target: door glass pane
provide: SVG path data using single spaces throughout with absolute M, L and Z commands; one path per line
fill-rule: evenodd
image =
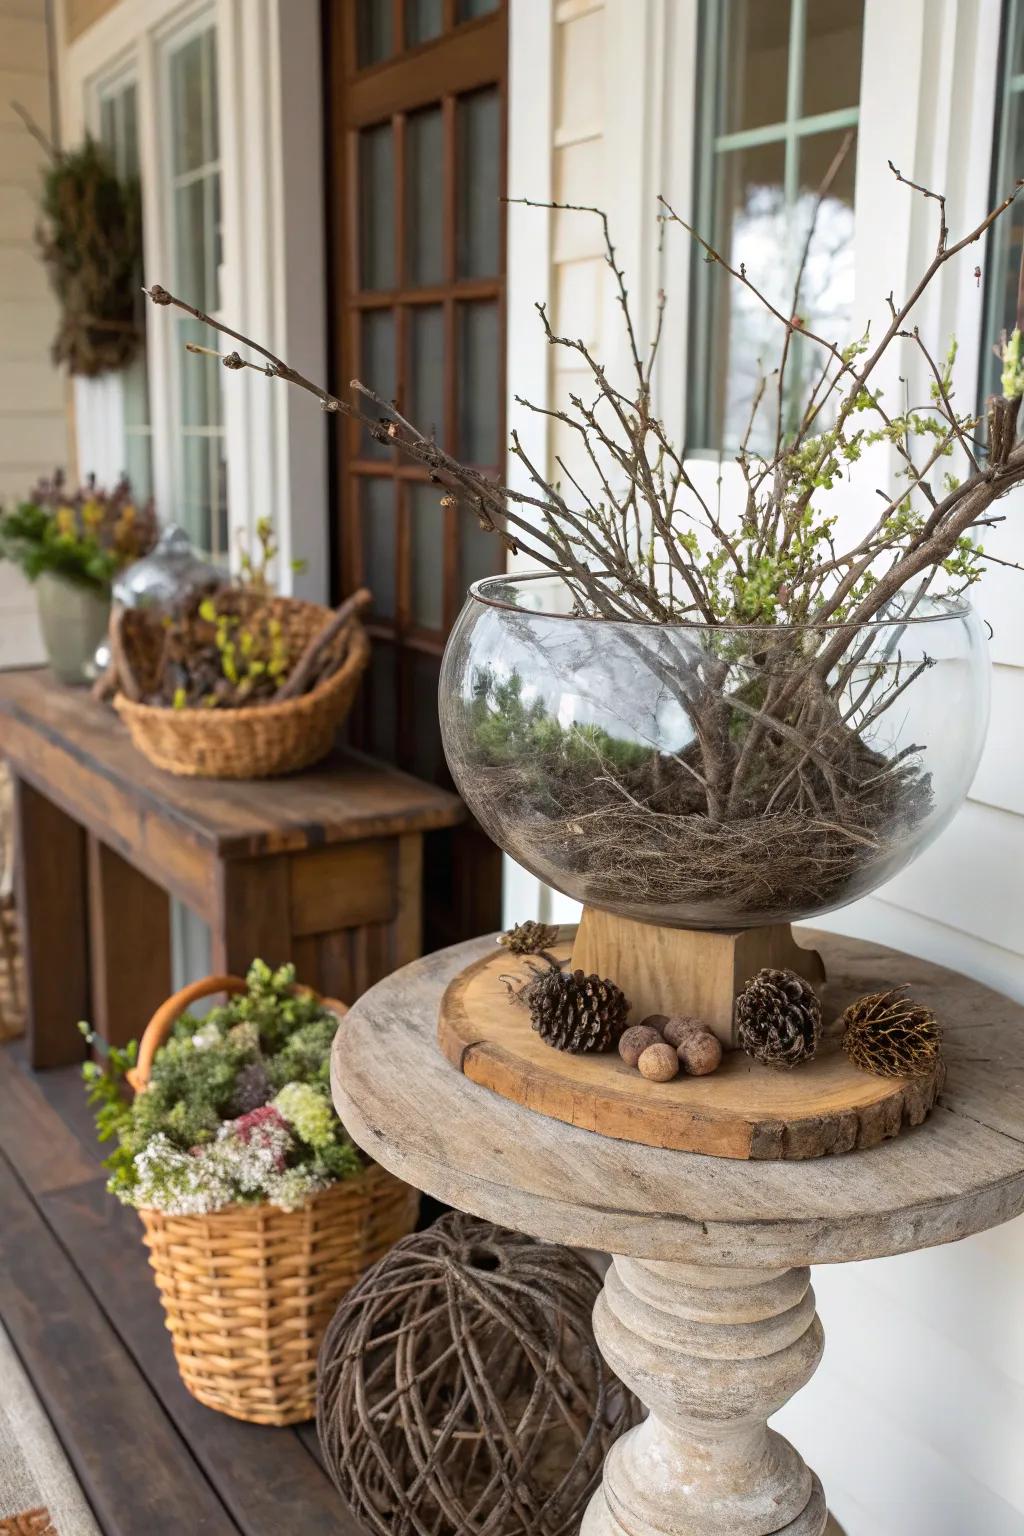
M 461 512 L 461 535 L 459 575 L 461 591 L 465 592 L 472 582 L 496 573 L 501 569 L 502 547 L 496 535 L 484 529 L 475 515 L 464 507 Z
M 408 418 L 425 434 L 433 433 L 441 442 L 445 435 L 444 404 L 444 330 L 442 305 L 412 307 L 407 311 L 410 356 L 408 377 L 409 381 Z
M 481 466 L 498 466 L 501 457 L 500 446 L 502 431 L 499 415 L 501 354 L 497 304 L 480 302 L 458 306 L 458 368 L 459 390 L 458 453 L 471 463 Z
M 860 98 L 861 57 L 864 16 L 864 0 L 814 0 L 807 12 L 802 112 L 806 116 L 857 105 Z
M 443 30 L 443 0 L 405 0 L 405 41 L 407 47 L 413 47 L 440 36 Z
M 498 7 L 498 0 L 457 0 L 456 17 L 458 24 L 494 12 Z
M 365 477 L 359 481 L 362 517 L 363 563 L 363 580 L 373 593 L 373 613 L 380 618 L 393 618 L 395 613 L 395 556 L 396 538 L 395 487 L 391 477 Z
M 396 712 L 397 699 L 396 695 L 397 679 L 395 647 L 384 640 L 375 637 L 370 659 L 369 676 L 371 707 L 368 712 L 369 719 L 368 748 L 371 754 L 392 761 L 397 751 Z
M 430 484 L 414 483 L 409 486 L 412 569 L 412 618 L 417 627 L 440 630 L 443 624 L 444 602 L 444 527 L 445 513 L 440 503 L 443 492 L 439 487 Z
M 414 286 L 437 284 L 443 280 L 443 234 L 444 212 L 443 187 L 444 163 L 442 114 L 439 106 L 411 114 L 406 123 L 406 187 L 405 192 L 407 281 Z
M 359 68 L 369 67 L 390 57 L 393 51 L 393 11 L 391 0 L 356 0 L 357 59 Z
M 718 42 L 718 131 L 725 133 L 778 123 L 786 119 L 791 0 L 733 0 L 729 4 L 708 8 L 720 27 Z
M 386 309 L 365 311 L 362 316 L 359 376 L 361 380 L 387 402 L 395 398 L 397 386 L 395 320 L 393 311 Z M 361 454 L 369 458 L 387 458 L 391 451 L 385 444 L 378 442 L 364 429 L 362 433 Z M 361 402 L 361 408 L 374 417 L 379 414 L 378 408 L 364 398 Z
M 395 287 L 395 193 L 393 132 L 390 122 L 360 131 L 359 137 L 360 225 L 360 282 L 363 289 L 384 289 Z
M 457 268 L 459 277 L 496 276 L 500 270 L 501 208 L 499 196 L 502 183 L 500 101 L 498 90 L 492 87 L 459 98 L 457 109 Z

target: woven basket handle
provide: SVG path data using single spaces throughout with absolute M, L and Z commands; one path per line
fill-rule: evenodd
M 127 1080 L 136 1093 L 141 1092 L 147 1087 L 156 1051 L 165 1043 L 175 1022 L 192 1003 L 204 997 L 223 992 L 229 994 L 245 993 L 248 984 L 241 978 L 231 975 L 214 975 L 186 985 L 161 1004 L 148 1023 L 142 1037 L 136 1066 L 126 1073 Z M 291 989 L 295 994 L 312 996 L 330 1011 L 340 1016 L 347 1012 L 347 1005 L 335 999 L 321 997 L 311 988 L 297 984 Z
M 137 1063 L 126 1075 L 128 1081 L 137 1094 L 147 1087 L 155 1053 L 166 1041 L 174 1024 L 193 1002 L 216 993 L 238 994 L 246 991 L 247 985 L 243 979 L 230 975 L 218 976 L 214 975 L 194 982 L 182 988 L 161 1004 L 148 1023 L 141 1039 Z

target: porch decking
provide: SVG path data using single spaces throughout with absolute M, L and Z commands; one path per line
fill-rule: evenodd
M 192 1399 L 180 1383 L 135 1214 L 107 1196 L 101 1158 L 75 1066 L 34 1073 L 26 1065 L 23 1045 L 0 1047 L 0 1315 L 106 1536 L 282 1536 L 365 1536 L 345 1509 L 323 1469 L 313 1425 L 274 1430 L 240 1423 L 206 1409 Z

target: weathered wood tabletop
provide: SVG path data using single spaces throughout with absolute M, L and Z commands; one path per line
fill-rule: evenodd
M 594 1315 L 598 1342 L 607 1358 L 655 1414 L 615 1445 L 583 1527 L 584 1536 L 618 1536 L 641 1529 L 649 1536 L 822 1536 L 828 1517 L 820 1485 L 792 1447 L 767 1428 L 767 1419 L 811 1377 L 823 1346 L 807 1265 L 876 1257 L 951 1241 L 1002 1223 L 1024 1211 L 1024 1008 L 974 981 L 923 961 L 850 939 L 814 932 L 835 995 L 858 995 L 901 982 L 935 1008 L 945 1028 L 947 1083 L 928 1121 L 873 1149 L 807 1162 L 743 1162 L 613 1140 L 531 1111 L 477 1085 L 444 1058 L 436 1042 L 437 1011 L 445 987 L 462 968 L 489 951 L 495 940 L 480 939 L 417 961 L 371 989 L 342 1020 L 333 1051 L 335 1105 L 356 1141 L 389 1169 L 420 1188 L 464 1210 L 549 1240 L 602 1249 L 616 1256 Z
M 137 1034 L 170 986 L 168 896 L 175 896 L 210 926 L 213 964 L 218 972 L 240 970 L 257 954 L 273 963 L 293 958 L 310 984 L 346 1000 L 420 951 L 420 894 L 423 833 L 463 821 L 466 811 L 456 796 L 357 753 L 340 751 L 312 770 L 272 781 L 219 781 L 182 778 L 163 772 L 137 753 L 115 712 L 39 669 L 0 674 L 0 751 L 13 770 L 19 847 L 19 910 L 27 931 L 26 963 L 35 1066 L 66 1063 L 81 1049 L 73 1022 L 89 1016 L 109 1039 L 121 1041 Z

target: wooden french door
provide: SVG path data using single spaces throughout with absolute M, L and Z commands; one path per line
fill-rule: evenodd
M 324 0 L 333 376 L 344 383 L 357 375 L 460 457 L 499 475 L 504 459 L 504 302 L 507 32 L 506 0 Z M 437 719 L 437 686 L 441 653 L 470 581 L 501 569 L 503 550 L 467 511 L 441 506 L 441 493 L 421 470 L 349 422 L 339 423 L 334 449 L 332 502 L 336 589 L 340 595 L 363 583 L 373 590 L 372 663 L 351 723 L 354 744 L 431 782 L 448 783 Z M 437 834 L 427 851 L 429 940 L 438 944 L 494 925 L 500 916 L 500 861 L 478 831 Z

